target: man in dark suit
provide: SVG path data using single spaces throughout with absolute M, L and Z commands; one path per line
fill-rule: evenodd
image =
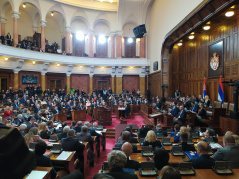
M 161 133 L 162 134 L 166 137 L 167 137 L 167 132 L 162 130 L 162 128 L 161 124 L 157 124 L 156 126 L 156 130 L 155 128 L 154 131 L 156 134 L 157 136 L 157 133 Z
M 184 99 L 183 100 L 183 107 L 187 109 L 191 108 L 190 107 L 190 103 L 188 102 Z
M 82 122 L 83 121 L 78 121 L 77 124 L 77 126 L 72 129 L 74 129 L 76 133 L 80 133 L 81 132 Z
M 189 145 L 187 144 L 188 140 L 188 134 L 183 132 L 183 133 L 180 134 L 180 139 L 182 147 L 182 150 L 185 151 L 195 151 L 195 149 L 194 145 Z
M 77 137 L 78 141 L 87 142 L 92 142 L 93 140 L 93 139 L 90 134 L 89 132 L 88 134 L 88 127 L 84 125 L 81 129 L 81 132 L 80 133 L 76 133 L 76 139 Z
M 181 124 L 185 124 L 186 122 L 186 111 L 185 111 L 183 106 L 180 106 L 180 111 L 177 116 L 173 119 L 173 125 L 177 123 Z
M 154 109 L 158 110 L 161 109 L 161 103 L 159 97 L 157 100 L 156 106 L 155 104 Z
M 178 114 L 179 110 L 177 106 L 177 102 L 173 102 L 172 104 L 172 108 L 170 112 L 170 114 L 174 116 L 174 117 Z
M 52 110 L 53 114 L 59 114 L 58 106 L 55 106 L 53 112 Z
M 125 154 L 127 157 L 127 162 L 125 166 L 125 168 L 128 168 L 138 170 L 140 167 L 140 165 L 138 161 L 132 160 L 129 159 L 130 155 L 133 153 L 132 146 L 130 143 L 127 142 L 123 144 L 121 149 Z
M 233 136 L 229 135 L 225 135 L 223 138 L 223 144 L 224 148 L 218 149 L 216 153 L 214 154 L 212 158 L 216 161 L 228 161 L 231 168 L 239 168 L 239 146 L 235 144 L 235 140 Z
M 85 147 L 85 145 L 80 143 L 76 137 L 75 139 L 75 131 L 72 129 L 70 129 L 67 133 L 67 137 L 62 139 L 61 141 L 62 147 L 63 150 L 66 151 L 76 151 L 75 155 L 75 159 L 78 158 L 81 160 L 79 161 L 83 161 L 82 159 L 84 158 L 83 153 L 83 151 Z
M 6 126 L 8 122 L 7 118 L 5 118 L 3 119 L 0 115 L 0 127 L 8 127 Z
M 62 132 L 58 134 L 58 139 L 60 140 L 67 137 L 68 131 L 69 133 L 70 127 L 68 126 L 66 126 L 64 127 Z
M 51 178 L 55 178 L 56 176 L 56 172 L 49 157 L 43 154 L 45 153 L 47 148 L 47 144 L 42 140 L 40 140 L 36 143 L 35 148 L 35 158 L 36 166 L 47 167 L 52 167 L 51 174 Z
M 121 148 L 124 143 L 126 142 L 130 142 L 131 138 L 130 132 L 128 131 L 124 131 L 121 138 L 122 138 L 122 142 L 117 142 L 115 145 L 115 147 L 117 147 Z M 137 153 L 137 146 L 132 144 L 131 144 L 133 149 L 133 153 Z
M 209 149 L 210 149 L 208 144 L 206 142 L 202 141 L 197 144 L 197 152 L 199 155 L 199 157 L 193 158 L 190 160 L 188 161 L 192 162 L 194 168 L 197 169 L 211 169 L 214 164 L 215 161 L 208 155 Z
M 125 154 L 121 151 L 117 150 L 114 150 L 109 153 L 107 159 L 108 157 L 108 162 L 110 169 L 110 171 L 105 174 L 112 176 L 115 179 L 138 179 L 137 175 L 136 174 L 132 174 L 127 172 L 124 172 L 123 169 L 124 168 L 126 163 L 127 163 L 127 158 Z M 101 175 L 105 175 L 103 174 L 95 174 L 94 178 L 92 179 L 97 179 Z

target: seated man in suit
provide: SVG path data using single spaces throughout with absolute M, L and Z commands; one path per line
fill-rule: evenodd
M 19 126 L 23 123 L 25 122 L 25 121 L 22 116 L 22 114 L 17 114 L 19 115 L 15 114 L 13 116 L 14 120 L 13 118 L 13 123 L 17 125 L 18 126 Z
M 161 108 L 161 103 L 159 97 L 157 100 L 156 106 L 155 104 L 154 109 L 158 110 L 158 112 Z
M 193 101 L 192 103 L 191 101 L 191 107 L 190 111 L 195 112 L 193 113 L 198 113 L 199 107 L 197 103 Z
M 123 142 L 117 142 L 115 145 L 115 147 L 117 147 L 121 148 L 124 143 L 126 142 L 130 142 L 131 138 L 130 132 L 128 131 L 124 131 L 122 135 L 122 137 L 121 137 Z M 131 143 L 133 150 L 134 151 L 132 152 L 137 153 L 137 146 L 132 144 Z
M 161 124 L 157 124 L 156 126 L 156 130 L 155 128 L 154 131 L 156 134 L 157 136 L 157 133 L 162 133 L 166 138 L 167 136 L 167 132 L 162 130 L 162 128 Z
M 56 172 L 49 157 L 46 155 L 43 154 L 45 153 L 47 148 L 47 144 L 42 140 L 40 140 L 36 143 L 35 148 L 35 158 L 36 166 L 47 167 L 52 167 L 51 176 L 51 178 L 55 178 L 56 176 Z
M 52 110 L 53 114 L 59 114 L 60 111 L 58 110 L 58 106 L 55 106 L 53 112 Z
M 207 116 L 206 112 L 204 108 L 204 104 L 202 103 L 201 102 L 199 106 L 200 108 L 197 115 L 196 116 L 195 124 L 196 126 L 207 127 L 207 124 L 202 121 L 207 120 Z
M 183 132 L 180 134 L 180 139 L 182 147 L 182 150 L 185 151 L 195 151 L 195 149 L 194 145 L 189 145 L 187 144 L 188 140 L 188 134 Z
M 173 102 L 172 104 L 172 108 L 170 112 L 170 114 L 174 116 L 174 117 L 178 114 L 179 110 L 177 106 L 177 102 Z
M 213 140 L 213 142 L 217 143 L 218 141 L 218 139 L 215 134 L 215 130 L 212 128 L 207 128 L 204 134 L 205 134 L 205 139 L 203 141 L 207 142 L 208 138 L 212 138 Z
M 183 106 L 180 106 L 180 111 L 177 116 L 173 119 L 173 125 L 177 123 L 181 124 L 181 125 L 186 123 L 186 111 L 185 111 Z
M 105 174 L 107 174 L 111 176 L 115 179 L 138 179 L 138 176 L 136 174 L 132 174 L 127 172 L 124 172 L 123 169 L 124 168 L 126 163 L 127 163 L 127 157 L 122 151 L 116 150 L 114 150 L 110 152 L 107 157 L 109 166 L 110 167 L 110 171 Z M 94 178 L 92 179 L 96 179 L 100 176 L 98 175 L 105 175 L 103 174 L 95 174 Z
M 97 131 L 93 128 L 90 128 L 90 123 L 89 122 L 85 122 L 84 126 L 85 124 L 88 128 L 89 133 L 92 135 L 90 136 L 94 136 L 101 137 L 102 135 L 96 132 Z M 93 126 L 97 126 L 97 123 L 95 122 L 94 121 Z
M 209 156 L 208 153 L 210 149 L 208 144 L 206 142 L 202 141 L 197 144 L 197 152 L 199 155 L 199 157 L 193 158 L 190 160 L 188 161 L 192 162 L 194 168 L 197 169 L 211 169 L 215 162 L 214 159 Z
M 81 132 L 82 122 L 83 121 L 78 121 L 77 124 L 77 126 L 72 129 L 74 129 L 76 133 L 80 133 Z
M 123 144 L 121 148 L 121 149 L 125 154 L 127 157 L 127 162 L 125 166 L 125 168 L 128 168 L 138 170 L 140 167 L 140 165 L 138 161 L 132 160 L 129 159 L 130 155 L 133 153 L 132 146 L 130 143 L 127 142 Z
M 58 135 L 58 139 L 60 140 L 67 137 L 67 133 L 69 132 L 70 128 L 69 126 L 65 126 L 62 131 L 62 133 L 61 131 Z
M 190 107 L 190 103 L 185 100 L 187 99 L 183 98 L 183 106 L 185 109 L 189 109 Z
M 8 121 L 7 118 L 2 118 L 0 115 L 0 127 L 8 127 L 6 126 Z
M 76 139 L 77 137 L 78 141 L 87 142 L 92 142 L 93 140 L 93 139 L 90 134 L 89 132 L 88 134 L 88 127 L 84 125 L 81 129 L 81 132 L 80 133 L 76 133 Z
M 235 144 L 235 138 L 233 136 L 229 135 L 225 135 L 223 138 L 223 144 L 224 148 L 218 149 L 216 153 L 214 154 L 212 158 L 216 161 L 228 161 L 231 168 L 239 168 L 239 146 Z
M 68 134 L 67 132 L 67 137 L 62 139 L 61 141 L 62 147 L 63 150 L 66 151 L 76 151 L 75 155 L 75 159 L 78 158 L 81 160 L 79 161 L 84 161 L 83 151 L 85 147 L 85 145 L 80 143 L 76 137 L 75 139 L 75 131 L 73 129 L 69 129 Z

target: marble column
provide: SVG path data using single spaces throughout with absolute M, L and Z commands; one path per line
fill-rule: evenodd
M 116 94 L 121 94 L 122 92 L 122 75 L 117 75 L 116 78 Z
M 15 48 L 18 43 L 18 21 L 20 13 L 15 11 L 12 12 L 13 26 L 13 45 Z
M 67 78 L 67 93 L 70 94 L 70 89 L 71 87 L 70 84 L 71 86 L 70 81 L 70 77 L 71 73 L 68 73 L 66 74 Z
M 140 90 L 141 94 L 145 97 L 145 76 L 144 75 L 140 75 Z
M 19 85 L 19 80 L 18 75 L 19 77 L 18 72 L 20 71 L 14 71 L 14 79 L 13 90 L 17 89 L 18 91 Z
M 115 92 L 115 75 L 111 75 L 111 89 L 114 94 Z
M 93 52 L 93 39 L 94 33 L 93 35 L 93 30 L 90 30 L 88 33 L 89 47 L 89 57 L 94 57 Z
M 43 20 L 40 22 L 41 28 L 41 48 L 44 53 L 45 51 L 45 27 L 47 22 Z
M 145 53 L 146 47 L 145 49 L 146 36 L 142 36 L 144 37 L 140 39 L 140 58 L 145 58 Z
M 122 58 L 122 36 L 123 32 L 121 31 L 117 33 L 116 40 L 116 58 Z
M 66 36 L 65 40 L 66 48 L 65 49 L 67 54 L 70 53 L 70 41 L 71 27 L 69 26 L 67 26 L 65 27 L 66 31 Z
M 92 94 L 93 90 L 93 74 L 89 74 L 89 93 Z
M 110 35 L 111 39 L 111 58 L 115 58 L 115 38 L 116 34 L 115 33 L 111 33 Z
M 5 35 L 5 30 L 6 18 L 5 17 L 1 17 L 1 36 L 5 36 L 6 34 Z
M 46 72 L 41 72 L 41 83 L 42 91 L 44 92 L 46 89 L 46 74 L 45 76 Z

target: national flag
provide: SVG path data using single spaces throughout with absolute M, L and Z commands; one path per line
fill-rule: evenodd
M 219 85 L 218 97 L 218 101 L 221 101 L 223 105 L 224 101 L 224 93 L 222 83 L 221 75 L 220 74 Z
M 206 91 L 206 89 L 205 78 L 204 76 L 203 89 L 203 100 L 207 94 Z

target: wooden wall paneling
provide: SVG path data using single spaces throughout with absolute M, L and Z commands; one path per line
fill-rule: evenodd
M 124 89 L 130 92 L 131 93 L 134 88 L 137 93 L 138 88 L 139 90 L 140 88 L 140 77 L 137 75 L 124 75 L 122 79 L 122 85 L 123 89 Z
M 155 73 L 153 73 L 149 75 L 148 79 L 148 83 L 149 89 L 151 93 L 151 97 L 155 97 L 158 96 L 162 97 L 162 93 L 161 86 L 162 85 L 161 80 L 161 71 Z
M 89 75 L 87 74 L 73 74 L 70 76 L 71 84 L 71 88 L 77 89 L 75 88 L 77 88 L 81 91 L 83 88 L 84 90 L 88 95 L 89 91 Z

